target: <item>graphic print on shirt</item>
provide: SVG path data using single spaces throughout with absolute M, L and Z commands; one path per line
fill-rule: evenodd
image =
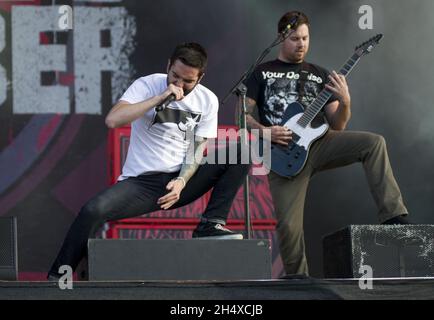
M 156 113 L 151 125 L 150 130 L 154 129 L 166 134 L 169 132 L 173 135 L 173 138 L 178 138 L 181 133 L 184 141 L 187 137 L 187 132 L 193 131 L 200 121 L 201 119 L 201 114 L 191 112 L 182 110 L 169 108 L 168 107 L 161 111 Z M 176 123 L 176 127 L 172 125 Z
M 264 92 L 264 105 L 265 103 L 264 114 L 265 118 L 272 124 L 280 124 L 282 118 L 285 111 L 289 104 L 297 101 L 303 104 L 305 107 L 311 104 L 319 93 L 322 88 L 322 79 L 311 73 L 307 76 L 307 79 L 304 83 L 303 94 L 300 100 L 299 97 L 300 76 L 298 73 L 288 72 L 287 76 L 275 77 L 267 77 Z

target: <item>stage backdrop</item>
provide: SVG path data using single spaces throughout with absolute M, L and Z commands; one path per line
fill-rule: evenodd
M 276 22 L 284 12 L 294 9 L 305 11 L 311 18 L 311 48 L 307 60 L 337 70 L 352 53 L 354 46 L 381 32 L 386 36 L 373 53 L 363 59 L 348 80 L 352 95 L 353 117 L 348 130 L 367 130 L 382 134 L 386 138 L 394 172 L 414 221 L 421 223 L 432 223 L 434 161 L 434 111 L 432 107 L 434 70 L 434 45 L 432 39 L 434 3 L 430 0 L 419 0 L 416 5 L 404 0 L 352 1 L 337 0 L 323 1 L 196 0 L 134 1 L 0 1 L 0 216 L 18 216 L 19 269 L 23 280 L 38 277 L 48 270 L 74 217 L 85 202 L 107 186 L 107 130 L 103 120 L 111 107 L 135 78 L 155 72 L 164 72 L 172 50 L 177 43 L 191 41 L 201 42 L 209 51 L 209 67 L 202 82 L 222 99 L 260 53 L 276 37 Z M 377 224 L 376 211 L 360 164 L 322 173 L 313 178 L 306 202 L 305 227 L 308 258 L 312 276 L 322 276 L 322 237 L 349 224 Z M 220 106 L 219 124 L 233 125 L 235 100 L 233 96 L 226 104 Z M 360 23 L 365 13 L 363 4 L 372 9 L 372 28 L 362 29 Z M 263 209 L 271 216 L 274 210 L 266 195 Z M 243 216 L 239 198 L 234 215 Z M 276 53 L 274 49 L 267 58 L 274 59 Z

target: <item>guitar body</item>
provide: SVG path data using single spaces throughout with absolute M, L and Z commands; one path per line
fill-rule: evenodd
M 304 108 L 300 103 L 294 102 L 287 107 L 284 114 L 280 125 L 286 127 L 293 132 L 293 140 L 289 142 L 288 146 L 284 146 L 276 144 L 271 144 L 271 170 L 277 174 L 286 177 L 294 177 L 303 169 L 307 160 L 310 148 L 312 144 L 326 133 L 329 127 L 328 124 L 324 124 L 317 128 L 312 128 L 309 123 L 306 127 L 300 126 L 297 122 L 304 113 Z

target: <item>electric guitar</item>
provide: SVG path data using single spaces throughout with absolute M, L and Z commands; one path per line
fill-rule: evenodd
M 318 95 L 314 101 L 305 109 L 299 102 L 292 102 L 285 110 L 280 126 L 284 126 L 292 131 L 292 139 L 287 146 L 271 143 L 271 170 L 279 175 L 287 177 L 295 177 L 304 167 L 312 144 L 327 132 L 329 125 L 326 123 L 316 128 L 312 128 L 311 123 L 332 95 L 330 91 L 324 88 Z M 350 73 L 361 57 L 371 52 L 374 46 L 378 44 L 383 35 L 378 34 L 355 48 L 355 53 L 351 56 L 340 70 L 339 73 L 346 76 Z

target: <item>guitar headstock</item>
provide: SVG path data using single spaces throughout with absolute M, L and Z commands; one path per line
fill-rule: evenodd
M 377 35 L 373 37 L 359 45 L 355 48 L 356 53 L 360 56 L 370 53 L 372 50 L 379 42 L 382 39 L 383 35 L 384 34 L 377 34 Z

